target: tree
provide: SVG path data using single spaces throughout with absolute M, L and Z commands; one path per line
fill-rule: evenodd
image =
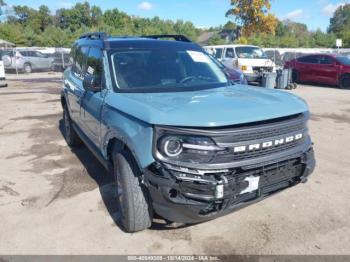
M 350 4 L 345 4 L 345 5 L 338 7 L 338 8 L 334 13 L 333 17 L 330 20 L 330 24 L 328 30 L 328 32 L 331 32 L 336 34 L 340 34 L 342 31 L 346 30 L 350 30 Z
M 38 12 L 37 19 L 39 20 L 40 28 L 41 32 L 45 31 L 45 30 L 48 26 L 52 25 L 53 20 L 51 15 L 50 12 L 49 8 L 45 5 L 41 5 Z
M 349 47 L 350 45 L 350 4 L 346 4 L 342 6 L 341 6 L 335 11 L 333 16 L 330 20 L 330 24 L 328 30 L 329 33 L 333 33 L 336 37 L 341 38 L 343 41 L 343 46 L 345 47 Z
M 235 30 L 237 27 L 237 25 L 231 21 L 228 21 L 223 27 L 224 29 L 229 30 Z
M 233 16 L 238 23 L 243 26 L 243 36 L 250 36 L 255 33 L 261 33 L 274 34 L 277 23 L 277 18 L 268 12 L 271 7 L 269 0 L 231 0 L 231 9 L 227 11 L 226 16 Z

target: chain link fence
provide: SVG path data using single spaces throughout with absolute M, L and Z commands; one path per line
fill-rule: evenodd
M 6 74 L 17 74 L 37 72 L 63 72 L 67 67 L 71 65 L 71 61 L 69 56 L 70 52 L 70 48 L 55 47 L 57 48 L 33 47 L 18 47 L 14 48 L 0 48 L 0 57 L 2 61 Z

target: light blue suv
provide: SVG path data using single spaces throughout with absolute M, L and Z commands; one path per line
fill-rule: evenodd
M 73 66 L 65 71 L 62 101 L 66 141 L 71 146 L 77 146 L 82 140 L 115 178 L 122 225 L 127 232 L 139 231 L 151 226 L 154 212 L 169 222 L 194 223 L 206 221 L 260 200 L 284 189 L 305 181 L 314 169 L 315 161 L 307 124 L 309 116 L 308 107 L 302 99 L 286 92 L 236 84 L 232 84 L 214 61 L 198 45 L 179 35 L 169 35 L 134 37 L 109 37 L 104 33 L 92 33 L 81 36 L 75 43 L 72 49 Z

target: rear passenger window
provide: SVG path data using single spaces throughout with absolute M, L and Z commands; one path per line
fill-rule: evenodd
M 101 50 L 101 49 L 95 47 L 91 47 L 89 53 L 87 60 L 87 65 L 86 74 L 102 77 L 103 65 L 103 54 Z
M 334 62 L 332 58 L 327 56 L 321 56 L 320 59 L 320 64 L 322 64 L 329 65 L 334 63 L 332 62 Z
M 227 48 L 226 50 L 225 57 L 228 58 L 235 58 L 234 51 L 234 49 L 232 48 Z
M 304 63 L 308 63 L 317 64 L 319 63 L 319 59 L 315 56 L 306 56 L 298 58 L 298 61 Z
M 82 46 L 84 47 L 78 47 L 76 51 L 75 60 L 72 70 L 73 74 L 77 77 L 82 79 L 84 77 L 86 61 L 88 51 L 88 47 Z

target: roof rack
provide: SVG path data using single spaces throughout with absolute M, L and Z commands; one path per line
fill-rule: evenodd
M 105 40 L 107 38 L 107 34 L 104 32 L 95 32 L 91 33 L 87 33 L 80 36 L 79 39 L 83 39 L 86 38 L 94 40 L 96 39 Z
M 193 42 L 190 39 L 183 35 L 174 35 L 170 34 L 168 35 L 144 35 L 141 37 L 146 38 L 158 39 L 167 38 L 172 38 L 177 41 L 188 42 Z

